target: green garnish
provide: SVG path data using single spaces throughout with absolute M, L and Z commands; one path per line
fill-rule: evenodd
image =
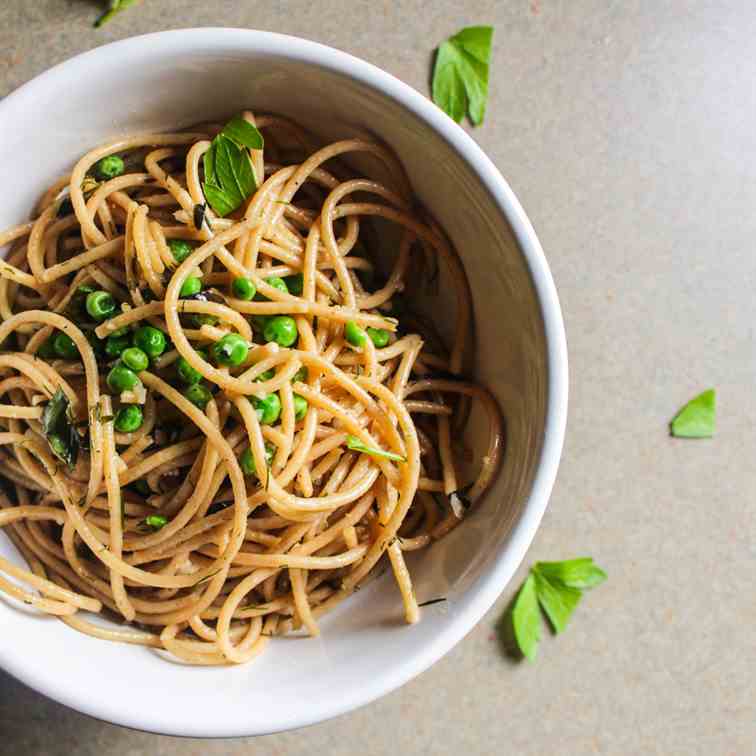
M 168 246 L 174 258 L 178 263 L 182 262 L 194 251 L 195 247 L 187 241 L 183 239 L 170 239 L 168 242 Z
M 400 462 L 406 462 L 406 458 L 398 454 L 380 449 L 370 447 L 363 443 L 358 437 L 351 435 L 347 435 L 346 444 L 349 449 L 377 457 L 384 457 L 393 461 Z
M 540 638 L 540 618 L 539 606 L 548 618 L 554 632 L 558 634 L 565 630 L 573 612 L 581 599 L 583 591 L 597 586 L 606 580 L 606 573 L 593 563 L 592 558 L 585 557 L 559 562 L 536 562 L 514 601 L 511 616 L 515 640 L 522 654 L 531 662 L 535 659 Z
M 94 23 L 94 28 L 99 28 L 111 20 L 117 14 L 138 2 L 140 0 L 108 0 L 107 9 L 98 17 Z
M 43 432 L 54 455 L 67 465 L 69 469 L 73 468 L 76 462 L 81 444 L 81 439 L 74 425 L 69 401 L 64 392 L 59 388 L 44 408 L 41 420 Z
M 192 297 L 197 294 L 202 290 L 202 282 L 200 278 L 196 277 L 190 277 L 185 280 L 180 289 L 179 296 L 183 298 L 188 297 Z
M 439 47 L 434 68 L 432 86 L 432 100 L 455 121 L 459 123 L 467 112 L 474 126 L 483 122 L 488 94 L 488 78 L 492 44 L 493 28 L 489 26 L 477 26 L 463 29 L 457 34 L 448 39 Z
M 680 438 L 708 438 L 714 436 L 716 409 L 716 394 L 714 389 L 709 389 L 700 394 L 685 405 L 678 413 L 670 424 L 670 431 L 672 436 Z
M 257 128 L 240 117 L 234 117 L 214 139 L 210 147 L 203 157 L 204 178 L 203 189 L 206 199 L 214 211 L 221 217 L 225 216 L 236 210 L 257 187 L 257 182 L 247 149 L 263 149 L 263 138 Z
M 158 514 L 154 514 L 152 515 L 148 515 L 141 523 L 144 527 L 154 531 L 158 531 L 164 527 L 167 524 L 168 520 L 166 516 Z
M 113 367 L 108 374 L 106 380 L 107 384 L 112 391 L 116 393 L 120 393 L 132 390 L 140 383 L 139 379 L 134 371 L 127 367 L 119 361 Z

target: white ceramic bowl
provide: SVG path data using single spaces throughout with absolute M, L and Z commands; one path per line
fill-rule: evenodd
M 499 595 L 522 560 L 541 519 L 554 481 L 563 442 L 567 402 L 567 359 L 562 317 L 552 278 L 534 230 L 505 180 L 471 138 L 425 97 L 378 68 L 334 49 L 296 38 L 248 30 L 198 29 L 153 34 L 106 45 L 53 68 L 0 102 L 0 162 L 13 187 L 0 204 L 0 228 L 24 220 L 42 188 L 68 169 L 81 153 L 119 133 L 167 130 L 250 108 L 281 112 L 316 126 L 329 137 L 342 137 L 355 128 L 371 130 L 395 149 L 408 171 L 416 192 L 446 230 L 461 253 L 474 294 L 478 344 L 477 377 L 496 393 L 507 421 L 505 466 L 493 489 L 459 529 L 411 561 L 420 601 L 444 595 L 449 601 L 427 608 L 419 625 L 403 625 L 401 601 L 389 575 L 371 583 L 323 621 L 321 639 L 276 639 L 262 656 L 248 665 L 228 668 L 199 668 L 172 663 L 150 650 L 92 639 L 8 602 L 0 601 L 0 667 L 43 694 L 93 717 L 144 730 L 186 736 L 240 736 L 266 733 L 308 725 L 358 707 L 400 686 L 439 659 L 477 623 Z M 19 558 L 5 536 L 0 533 L 0 554 Z

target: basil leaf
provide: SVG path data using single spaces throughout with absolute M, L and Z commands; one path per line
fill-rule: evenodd
M 716 394 L 714 389 L 709 389 L 688 402 L 678 413 L 670 424 L 670 431 L 672 436 L 680 438 L 706 438 L 714 436 L 716 409 Z
M 234 211 L 238 207 L 223 190 L 216 186 L 203 183 L 203 191 L 208 202 L 217 215 L 223 217 Z
M 557 581 L 552 581 L 541 573 L 535 570 L 532 573 L 535 578 L 536 589 L 538 600 L 557 634 L 564 631 L 573 612 L 580 601 L 582 594 L 580 590 L 566 586 Z
M 215 147 L 211 142 L 211 146 L 203 155 L 204 178 L 206 183 L 215 186 L 220 186 L 217 177 L 215 170 Z
M 535 660 L 540 639 L 540 615 L 536 593 L 535 577 L 531 574 L 526 580 L 519 592 L 512 611 L 512 617 L 515 639 L 519 648 L 525 657 L 531 661 Z
M 239 115 L 230 120 L 224 127 L 221 132 L 223 136 L 231 140 L 241 147 L 260 150 L 264 148 L 264 141 L 262 136 L 258 129 Z
M 135 4 L 139 0 L 109 0 L 107 10 L 98 17 L 94 23 L 94 27 L 98 28 L 111 20 L 115 15 L 131 6 Z
M 380 449 L 370 447 L 365 444 L 357 437 L 352 435 L 347 436 L 346 444 L 349 449 L 373 456 L 386 458 L 398 462 L 406 462 L 406 458 L 398 454 Z
M 493 32 L 493 28 L 489 26 L 467 27 L 439 46 L 434 68 L 432 87 L 432 100 L 455 121 L 459 123 L 467 112 L 474 126 L 483 122 L 488 94 L 488 81 Z
M 606 573 L 594 563 L 592 558 L 587 557 L 557 562 L 537 562 L 534 570 L 552 582 L 556 581 L 567 587 L 583 590 L 593 588 L 605 581 L 607 577 Z
M 237 209 L 254 191 L 257 185 L 250 158 L 246 149 L 237 145 L 235 141 L 226 137 L 222 133 L 213 140 L 211 147 L 202 158 L 205 175 L 203 190 L 207 201 L 218 215 L 225 216 Z

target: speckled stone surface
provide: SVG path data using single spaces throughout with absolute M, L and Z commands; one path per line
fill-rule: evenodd
M 0 674 L 0 752 L 11 755 L 152 756 L 233 754 L 363 756 L 390 754 L 516 754 L 520 756 L 595 754 L 686 754 L 748 756 L 756 754 L 756 443 L 755 339 L 756 305 L 756 9 L 744 1 L 526 0 L 409 1 L 371 0 L 148 0 L 99 32 L 90 28 L 99 4 L 93 0 L 2 0 L 0 4 L 0 94 L 4 95 L 55 63 L 111 40 L 157 29 L 215 25 L 254 27 L 312 38 L 362 56 L 426 93 L 431 52 L 438 42 L 464 25 L 492 22 L 496 29 L 488 121 L 473 134 L 513 186 L 537 229 L 554 273 L 566 318 L 571 362 L 571 403 L 566 446 L 555 494 L 527 559 L 557 559 L 589 553 L 609 571 L 610 581 L 587 597 L 564 636 L 545 639 L 536 665 L 516 665 L 500 655 L 493 627 L 515 588 L 511 585 L 493 610 L 463 642 L 418 680 L 362 710 L 302 731 L 238 741 L 195 741 L 152 736 L 103 724 L 67 710 Z M 719 427 L 715 441 L 686 442 L 669 439 L 665 425 L 680 404 L 709 385 L 719 391 Z

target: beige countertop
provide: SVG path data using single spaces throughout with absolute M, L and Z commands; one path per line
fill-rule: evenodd
M 56 63 L 111 40 L 158 29 L 208 25 L 254 27 L 308 37 L 364 57 L 426 93 L 432 49 L 462 26 L 489 22 L 496 27 L 487 123 L 472 132 L 520 197 L 541 239 L 558 287 L 566 320 L 571 364 L 571 401 L 566 446 L 555 491 L 527 561 L 591 555 L 610 573 L 609 581 L 587 597 L 564 636 L 545 639 L 536 665 L 514 664 L 502 656 L 495 640 L 494 623 L 514 591 L 514 583 L 474 631 L 429 672 L 370 706 L 307 730 L 239 741 L 178 740 L 128 731 L 84 717 L 47 700 L 0 673 L 0 752 L 20 756 L 64 754 L 87 756 L 247 754 L 365 756 L 389 754 L 515 754 L 522 756 L 594 754 L 685 754 L 750 756 L 756 752 L 756 467 L 754 463 L 756 283 L 756 8 L 743 1 L 475 0 L 462 1 L 147 0 L 99 32 L 90 27 L 98 5 L 94 0 L 3 0 L 0 4 L 0 96 Z M 709 385 L 719 390 L 719 420 L 716 440 L 687 442 L 669 439 L 666 424 L 679 405 Z

